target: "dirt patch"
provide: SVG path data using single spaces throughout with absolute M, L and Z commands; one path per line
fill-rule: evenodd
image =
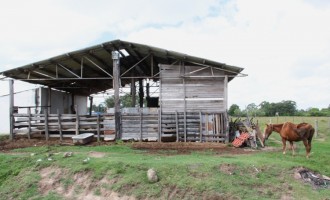
M 261 151 L 249 148 L 237 148 L 221 143 L 216 143 L 206 142 L 204 143 L 192 142 L 134 142 L 132 143 L 125 143 L 125 145 L 129 145 L 135 149 L 145 150 L 149 153 L 154 154 L 170 155 L 185 154 L 189 154 L 193 151 L 200 151 L 211 152 L 217 155 L 225 155 L 250 154 L 255 153 Z M 9 139 L 0 141 L 0 152 L 8 152 L 13 149 L 41 146 L 50 146 L 59 145 L 63 146 L 74 145 L 71 138 L 65 138 L 62 142 L 57 138 L 49 138 L 49 141 L 46 141 L 44 137 L 37 137 L 29 140 L 25 137 L 19 137 L 17 136 L 15 140 L 11 141 Z M 116 142 L 97 142 L 96 139 L 94 141 L 88 144 L 84 145 L 85 146 L 112 145 Z M 90 157 L 101 158 L 107 155 L 106 153 L 98 152 L 90 152 Z M 267 148 L 261 148 L 261 150 L 266 151 L 272 151 L 275 149 L 271 149 Z
M 97 200 L 105 199 L 122 200 L 134 200 L 134 197 L 122 195 L 109 189 L 114 182 L 105 177 L 100 180 L 93 180 L 91 172 L 81 172 L 71 175 L 68 170 L 63 169 L 55 167 L 48 167 L 43 169 L 42 169 L 40 173 L 41 177 L 39 184 L 39 190 L 42 195 L 46 195 L 50 192 L 54 192 L 66 199 L 74 199 Z
M 212 152 L 217 155 L 234 154 L 234 155 L 241 154 L 249 154 L 254 153 L 259 151 L 257 150 L 249 149 L 247 150 L 243 148 L 237 148 L 226 145 L 228 144 L 218 143 L 208 143 L 210 142 L 201 143 L 185 142 L 187 143 L 179 142 L 168 142 L 164 143 L 152 142 L 135 142 L 137 143 L 132 143 L 132 148 L 136 149 L 147 150 L 149 154 L 150 153 L 165 154 L 171 155 L 182 154 L 187 154 L 192 152 L 193 151 L 201 151 Z
M 307 184 L 309 184 L 315 189 L 319 189 L 323 188 L 326 189 L 330 189 L 330 177 L 325 176 L 306 168 L 300 167 L 295 169 L 294 170 L 294 178 L 298 180 L 300 180 Z
M 102 158 L 106 156 L 107 154 L 108 153 L 100 152 L 89 152 L 89 156 L 91 157 L 98 158 Z
M 69 142 L 73 140 L 68 140 L 67 139 L 62 142 L 60 142 L 60 140 L 56 138 L 50 138 L 49 141 L 47 141 L 43 138 L 38 138 L 28 139 L 24 137 L 18 137 L 12 141 L 8 140 L 10 139 L 0 141 L 0 151 L 2 151 L 2 152 L 14 149 L 30 147 L 36 146 L 40 146 L 59 145 L 64 145 L 69 144 L 71 143 Z
M 220 172 L 230 175 L 233 175 L 234 174 L 236 169 L 237 169 L 237 166 L 232 164 L 221 164 L 219 167 Z
M 39 135 L 35 136 L 34 135 L 32 139 L 29 139 L 25 136 L 23 136 L 17 135 L 13 141 L 8 140 L 10 139 L 0 140 L 0 151 L 5 152 L 9 151 L 13 149 L 24 148 L 28 147 L 51 146 L 57 145 L 64 146 L 74 146 L 73 142 L 71 138 L 63 138 L 63 142 L 62 140 L 61 142 L 59 138 L 49 138 L 48 142 L 44 137 L 44 136 Z M 84 145 L 85 146 L 90 146 L 107 145 L 111 145 L 115 143 L 101 141 L 103 142 L 97 142 L 96 139 L 94 141 L 88 144 Z

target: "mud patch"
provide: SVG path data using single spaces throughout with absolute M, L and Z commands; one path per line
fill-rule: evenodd
M 315 189 L 319 189 L 323 188 L 326 189 L 330 189 L 330 178 L 324 175 L 322 175 L 318 173 L 308 169 L 307 168 L 299 167 L 294 170 L 294 177 L 295 179 L 303 181 L 305 183 L 309 184 Z
M 122 195 L 109 189 L 114 182 L 114 180 L 110 180 L 104 176 L 101 180 L 93 180 L 91 172 L 80 172 L 72 175 L 68 170 L 56 167 L 48 167 L 43 169 L 42 169 L 40 173 L 41 177 L 39 184 L 39 190 L 42 195 L 46 195 L 50 192 L 54 192 L 61 196 L 65 199 L 74 199 L 97 200 L 105 199 L 124 200 L 135 200 L 134 197 Z

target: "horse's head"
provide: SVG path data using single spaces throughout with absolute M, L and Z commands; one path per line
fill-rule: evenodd
M 266 124 L 265 130 L 264 131 L 264 135 L 263 142 L 265 145 L 265 140 L 267 140 L 269 136 L 270 136 L 274 129 L 272 124 Z

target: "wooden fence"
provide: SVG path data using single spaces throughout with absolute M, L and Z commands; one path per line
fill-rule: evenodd
M 163 141 L 192 142 L 225 142 L 228 137 L 227 130 L 227 117 L 226 113 L 187 112 L 173 112 L 161 113 L 158 108 L 148 109 L 142 109 L 136 108 L 122 111 L 120 118 L 121 130 L 121 140 L 148 141 Z M 62 140 L 65 137 L 71 137 L 83 133 L 90 132 L 94 133 L 98 140 L 101 138 L 114 138 L 115 130 L 114 114 L 87 115 L 67 114 L 41 114 L 32 114 L 28 112 L 27 114 L 13 114 L 15 120 L 13 133 L 17 134 L 24 133 L 29 139 L 35 133 L 44 133 L 47 140 L 51 137 L 58 137 Z
M 226 113 L 217 113 L 195 112 L 175 112 L 173 113 L 162 113 L 161 118 L 161 129 L 162 137 L 165 141 L 166 138 L 175 138 L 178 143 L 180 141 L 185 142 L 225 142 L 227 137 L 227 118 Z
M 13 115 L 15 119 L 13 132 L 16 134 L 22 133 L 27 134 L 29 139 L 33 133 L 44 133 L 47 140 L 51 137 L 60 137 L 61 141 L 65 137 L 71 137 L 80 133 L 87 132 L 95 132 L 98 140 L 105 135 L 108 134 L 114 133 L 114 129 L 109 122 L 114 121 L 114 116 L 109 114 L 105 115 L 88 115 L 66 114 L 48 114 L 47 112 L 44 114 L 15 114 Z

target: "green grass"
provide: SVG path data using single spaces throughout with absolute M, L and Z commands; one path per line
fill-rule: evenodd
M 293 157 L 288 149 L 287 155 L 282 155 L 281 151 L 266 152 L 262 151 L 251 154 L 219 156 L 211 150 L 194 152 L 180 156 L 174 149 L 169 151 L 163 150 L 156 154 L 149 154 L 145 151 L 132 149 L 129 144 L 120 143 L 116 145 L 90 147 L 68 146 L 33 147 L 14 150 L 15 154 L 6 154 L 0 153 L 0 199 L 57 199 L 61 198 L 57 193 L 52 192 L 42 197 L 38 191 L 38 183 L 41 179 L 39 171 L 47 167 L 56 167 L 67 170 L 66 177 L 62 177 L 60 183 L 67 188 L 74 185 L 73 178 L 76 173 L 87 172 L 92 174 L 90 181 L 96 182 L 105 177 L 111 180 L 115 180 L 111 185 L 106 184 L 95 186 L 92 192 L 97 196 L 101 195 L 101 189 L 110 189 L 126 195 L 133 195 L 138 198 L 183 199 L 217 199 L 221 198 L 228 199 L 279 199 L 284 196 L 289 196 L 295 199 L 327 199 L 330 195 L 330 189 L 314 189 L 309 185 L 294 179 L 293 174 L 294 168 L 305 167 L 330 177 L 329 155 L 330 149 L 330 132 L 328 118 L 318 118 L 319 126 L 319 133 L 313 142 L 311 159 L 305 159 L 305 150 L 302 143 L 296 143 L 299 149 L 298 155 Z M 150 168 L 156 169 L 160 180 L 153 184 L 149 183 L 146 176 L 146 171 Z M 277 134 L 273 134 L 267 144 L 280 147 Z M 90 151 L 103 152 L 105 156 L 101 158 L 94 158 L 89 155 Z M 226 173 L 220 169 L 223 164 L 231 167 L 231 174 Z M 73 157 L 63 158 L 63 152 L 74 151 Z M 258 118 L 260 124 L 270 120 L 267 118 Z M 315 118 L 303 118 L 307 122 L 315 122 Z M 49 162 L 47 159 L 50 153 L 53 160 Z M 90 157 L 90 161 L 84 164 L 83 160 Z M 75 191 L 79 192 L 82 188 L 76 186 Z M 36 161 L 42 158 L 42 162 Z

